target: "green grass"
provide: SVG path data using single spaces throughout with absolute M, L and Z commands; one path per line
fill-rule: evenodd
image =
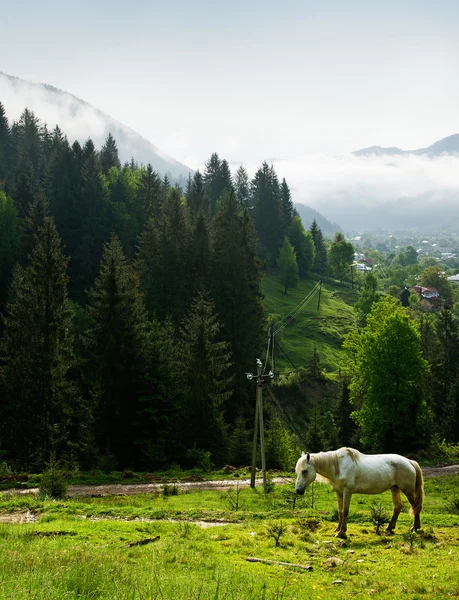
M 396 535 L 377 536 L 370 521 L 370 504 L 379 500 L 389 508 L 391 504 L 390 492 L 379 496 L 353 496 L 351 507 L 348 540 L 344 543 L 334 537 L 336 506 L 335 496 L 328 486 L 314 485 L 314 499 L 310 492 L 298 500 L 293 511 L 291 497 L 285 492 L 293 486 L 276 486 L 273 493 L 264 496 L 260 488 L 241 490 L 239 511 L 231 510 L 227 492 L 215 491 L 194 492 L 167 497 L 161 494 L 127 497 L 83 498 L 55 502 L 23 497 L 0 495 L 0 515 L 29 510 L 39 517 L 34 524 L 0 525 L 0 598 L 19 600 L 25 598 L 62 599 L 206 599 L 287 599 L 366 598 L 373 594 L 386 600 L 401 595 L 408 599 L 457 597 L 459 590 L 457 575 L 459 564 L 459 515 L 449 512 L 448 502 L 458 491 L 457 477 L 444 477 L 427 481 L 423 531 L 413 536 L 407 535 L 411 519 L 406 510 L 401 514 Z M 276 565 L 248 563 L 247 556 L 312 565 L 312 572 Z M 278 548 L 268 530 L 282 521 L 283 531 Z M 226 521 L 225 525 L 203 529 L 192 521 Z M 160 540 L 147 545 L 130 547 L 130 543 L 160 535 Z M 326 564 L 330 556 L 345 561 L 337 566 Z
M 342 353 L 341 346 L 344 335 L 353 328 L 355 321 L 353 306 L 358 297 L 357 292 L 345 284 L 333 283 L 326 281 L 322 286 L 320 309 L 318 313 L 318 295 L 314 297 L 282 331 L 279 341 L 282 347 L 296 367 L 307 366 L 315 345 L 327 372 L 337 373 L 342 365 Z M 296 289 L 288 290 L 287 296 L 283 294 L 283 288 L 275 276 L 264 277 L 263 283 L 264 301 L 265 310 L 268 315 L 274 313 L 282 318 L 292 312 L 297 306 L 318 283 L 317 279 L 301 279 Z M 293 368 L 281 351 L 276 353 L 276 362 L 279 369 Z

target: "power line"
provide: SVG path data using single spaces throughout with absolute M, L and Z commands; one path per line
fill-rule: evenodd
M 313 298 L 318 291 L 321 284 L 319 282 L 300 303 L 295 309 L 280 321 L 276 324 L 276 328 L 272 334 L 276 335 L 290 323 L 295 317 Z M 286 318 L 287 320 L 283 325 L 282 323 Z
M 278 347 L 290 363 L 296 371 L 297 370 L 298 370 L 296 366 L 289 357 L 286 353 L 282 348 L 277 340 L 276 341 L 277 347 Z

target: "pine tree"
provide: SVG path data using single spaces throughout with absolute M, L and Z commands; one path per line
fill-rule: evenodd
M 298 273 L 298 267 L 296 259 L 296 255 L 293 247 L 289 242 L 287 237 L 285 237 L 284 242 L 279 252 L 279 257 L 277 261 L 279 272 L 279 278 L 284 289 L 284 294 L 287 294 L 287 290 L 290 288 L 296 288 L 299 280 Z
M 148 336 L 147 320 L 137 274 L 125 258 L 120 242 L 116 236 L 112 235 L 111 239 L 104 247 L 99 274 L 89 294 L 89 303 L 87 308 L 92 324 L 85 337 L 85 344 L 89 357 L 87 368 L 87 375 L 95 405 L 95 434 L 100 449 L 114 453 L 120 465 L 125 467 L 133 465 L 138 458 L 135 442 L 136 436 L 135 424 L 139 408 L 139 395 L 145 384 L 145 371 Z
M 38 229 L 28 265 L 24 268 L 17 266 L 14 272 L 7 312 L 2 348 L 3 365 L 0 377 L 6 393 L 7 401 L 1 408 L 2 443 L 9 450 L 12 461 L 21 469 L 41 469 L 52 453 L 69 455 L 72 445 L 79 444 L 84 421 L 75 387 L 69 379 L 69 372 L 75 363 L 72 351 L 72 339 L 69 333 L 72 322 L 72 313 L 67 296 L 67 260 L 62 251 L 61 242 L 51 218 L 46 217 L 43 226 Z M 71 440 L 72 422 L 75 437 Z
M 167 465 L 181 460 L 186 449 L 180 428 L 180 418 L 183 408 L 180 402 L 179 384 L 176 375 L 172 358 L 175 352 L 174 343 L 174 328 L 170 319 L 161 324 L 154 318 L 149 326 L 148 344 L 146 350 L 145 389 L 139 396 L 136 420 L 136 431 L 135 442 L 140 454 L 140 463 L 143 468 L 150 470 L 157 468 L 163 468 Z
M 244 374 L 253 368 L 254 361 L 259 355 L 262 345 L 264 319 L 262 302 L 260 265 L 256 255 L 256 238 L 252 221 L 246 211 L 240 214 L 234 192 L 230 191 L 223 195 L 219 211 L 213 223 L 212 282 L 211 295 L 215 301 L 215 309 L 223 325 L 222 338 L 230 343 L 230 348 L 233 360 L 234 383 L 235 391 L 232 402 L 226 408 L 228 419 L 233 423 L 237 417 L 253 417 L 251 389 Z
M 183 391 L 184 401 L 184 410 L 182 416 L 182 425 L 187 437 L 188 447 L 211 452 L 213 460 L 218 463 L 226 457 L 226 441 L 227 433 L 224 418 L 224 408 L 232 393 L 231 384 L 229 343 L 218 340 L 221 327 L 213 311 L 213 304 L 201 293 L 193 303 L 186 315 L 179 333 L 177 348 L 178 374 Z
M 99 162 L 94 150 L 84 162 L 81 177 L 81 188 L 79 194 L 78 215 L 79 243 L 72 258 L 72 282 L 79 292 L 77 299 L 84 301 L 83 292 L 93 285 L 101 258 L 104 243 L 108 236 L 108 224 L 107 220 L 108 202 L 108 190 L 106 182 L 100 168 Z M 87 142 L 85 149 L 92 145 Z
M 53 134 L 53 149 L 51 157 L 47 165 L 43 189 L 49 204 L 50 212 L 53 216 L 58 230 L 68 253 L 73 258 L 80 243 L 81 237 L 81 221 L 82 217 L 79 192 L 81 187 L 82 151 L 76 142 L 72 148 L 57 127 Z M 69 272 L 72 279 L 74 272 L 72 263 L 70 263 Z M 71 280 L 70 289 L 74 289 Z
M 140 231 L 144 228 L 147 222 L 150 217 L 159 218 L 163 202 L 163 193 L 161 180 L 150 164 L 145 167 L 141 167 L 138 174 L 136 191 L 135 195 L 136 199 L 135 206 L 137 214 Z
M 38 186 L 35 180 L 31 163 L 28 161 L 24 161 L 16 175 L 14 183 L 12 187 L 12 196 L 20 218 L 22 219 L 26 216 L 28 206 L 33 203 L 34 199 L 38 193 Z
M 275 264 L 276 256 L 279 247 L 281 246 L 284 234 L 281 216 L 279 183 L 274 170 L 265 161 L 257 172 L 251 183 L 251 196 L 253 204 L 253 212 L 256 231 L 259 238 L 261 258 L 266 262 L 271 265 Z
M 9 167 L 11 159 L 11 141 L 10 130 L 5 109 L 2 103 L 0 101 L 0 184 L 6 177 L 9 171 Z
M 221 179 L 220 175 L 221 171 L 221 161 L 217 153 L 213 153 L 205 166 L 204 177 L 204 181 L 210 201 L 210 214 L 215 215 L 217 211 L 217 202 L 223 190 L 221 183 Z
M 155 315 L 162 321 L 169 314 L 177 326 L 188 306 L 190 297 L 189 246 L 189 228 L 186 209 L 186 203 L 175 188 L 171 188 L 169 192 L 158 224 L 151 218 L 141 238 L 137 265 L 145 291 L 148 312 Z
M 22 263 L 26 264 L 30 258 L 30 254 L 35 243 L 35 239 L 39 228 L 44 226 L 47 217 L 49 217 L 49 205 L 42 189 L 28 206 L 26 214 L 21 227 L 21 247 Z
M 314 242 L 315 250 L 315 256 L 313 265 L 312 270 L 316 273 L 323 274 L 327 271 L 328 265 L 327 251 L 322 232 L 315 219 L 314 219 L 310 227 L 310 232 L 312 236 Z
M 208 224 L 207 219 L 201 211 L 197 216 L 195 224 L 191 234 L 191 240 L 189 252 L 190 274 L 190 287 L 192 291 L 192 297 L 196 297 L 200 289 L 209 289 L 211 284 L 210 280 L 212 259 L 211 248 Z
M 280 186 L 280 208 L 282 224 L 283 234 L 286 235 L 288 230 L 291 225 L 293 216 L 293 204 L 290 189 L 284 177 Z
M 113 166 L 120 170 L 121 166 L 118 153 L 118 148 L 116 142 L 111 133 L 109 133 L 101 150 L 99 154 L 99 158 L 102 171 L 105 175 Z
M 313 239 L 311 233 L 305 231 L 302 223 L 300 217 L 296 216 L 291 219 L 291 223 L 287 231 L 288 238 L 294 249 L 296 254 L 299 273 L 302 276 L 306 276 L 312 269 L 315 257 L 315 248 Z
M 241 165 L 237 170 L 234 180 L 234 187 L 239 207 L 245 209 L 250 209 L 250 182 L 248 174 L 245 168 Z
M 136 269 L 139 274 L 145 305 L 150 318 L 154 317 L 159 306 L 159 288 L 159 274 L 161 266 L 159 254 L 157 225 L 154 219 L 150 218 L 145 228 L 140 237 L 139 248 L 136 258 Z
M 41 177 L 41 169 L 43 164 L 42 151 L 42 138 L 40 130 L 40 124 L 38 119 L 30 109 L 25 109 L 21 115 L 17 125 L 17 134 L 16 138 L 17 142 L 16 154 L 20 161 L 20 164 L 28 164 L 30 167 L 30 175 L 34 185 L 38 185 Z
M 19 232 L 19 223 L 18 214 L 13 202 L 4 192 L 0 190 L 0 314 L 3 313 L 8 289 L 11 279 L 13 267 L 19 258 L 20 241 Z
M 193 215 L 197 215 L 201 211 L 205 214 L 210 215 L 210 201 L 204 181 L 203 177 L 199 170 L 197 170 L 192 178 L 189 191 L 187 195 L 187 202 Z

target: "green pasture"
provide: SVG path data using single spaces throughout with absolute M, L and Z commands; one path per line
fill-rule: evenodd
M 307 365 L 315 346 L 327 371 L 336 373 L 342 365 L 342 353 L 341 346 L 344 335 L 353 328 L 355 321 L 353 306 L 358 297 L 356 290 L 352 290 L 348 284 L 331 283 L 327 281 L 323 283 L 320 302 L 320 310 L 318 310 L 318 295 L 314 296 L 285 328 L 281 332 L 279 338 L 280 345 L 292 362 L 298 367 Z M 281 319 L 290 314 L 313 289 L 317 285 L 318 281 L 314 279 L 301 279 L 296 289 L 288 290 L 287 294 L 283 295 L 283 288 L 274 275 L 263 279 L 264 304 L 267 315 L 274 314 L 278 315 Z M 276 355 L 276 363 L 281 370 L 292 367 L 291 363 L 279 350 Z
M 427 480 L 422 532 L 409 534 L 410 515 L 405 507 L 394 536 L 376 535 L 370 514 L 375 501 L 390 510 L 390 492 L 379 496 L 354 496 L 352 500 L 347 541 L 334 538 L 336 515 L 335 496 L 329 487 L 317 484 L 302 498 L 297 498 L 294 505 L 293 484 L 277 485 L 265 496 L 258 484 L 255 490 L 244 488 L 221 491 L 178 492 L 169 486 L 154 494 L 75 498 L 56 501 L 12 494 L 0 494 L 0 521 L 27 519 L 33 522 L 0 524 L 0 599 L 140 599 L 286 599 L 367 598 L 374 595 L 380 598 L 450 598 L 459 596 L 459 484 L 456 476 Z M 247 562 L 247 556 L 310 566 L 310 571 L 288 566 Z M 156 540 L 142 545 L 131 545 L 145 540 Z

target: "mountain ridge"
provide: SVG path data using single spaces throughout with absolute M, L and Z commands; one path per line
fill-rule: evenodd
M 11 103 L 21 107 L 20 112 L 27 108 L 33 111 L 39 119 L 53 127 L 59 125 L 66 133 L 70 139 L 83 142 L 90 136 L 97 147 L 102 146 L 108 134 L 112 134 L 117 143 L 121 162 L 128 162 L 133 156 L 136 161 L 146 164 L 150 163 L 154 169 L 163 175 L 168 173 L 174 178 L 186 178 L 193 170 L 166 154 L 150 141 L 128 126 L 119 121 L 75 95 L 50 84 L 33 82 L 16 77 L 0 71 L 0 99 L 5 106 L 7 114 L 11 114 L 13 108 L 8 105 L 8 98 Z M 86 123 L 86 128 L 79 127 L 82 122 Z
M 351 154 L 355 156 L 392 156 L 397 155 L 404 156 L 412 154 L 413 155 L 426 155 L 430 157 L 440 156 L 446 154 L 459 154 L 459 133 L 456 133 L 439 140 L 427 147 L 413 150 L 404 150 L 397 147 L 390 147 L 372 146 L 355 151 Z

